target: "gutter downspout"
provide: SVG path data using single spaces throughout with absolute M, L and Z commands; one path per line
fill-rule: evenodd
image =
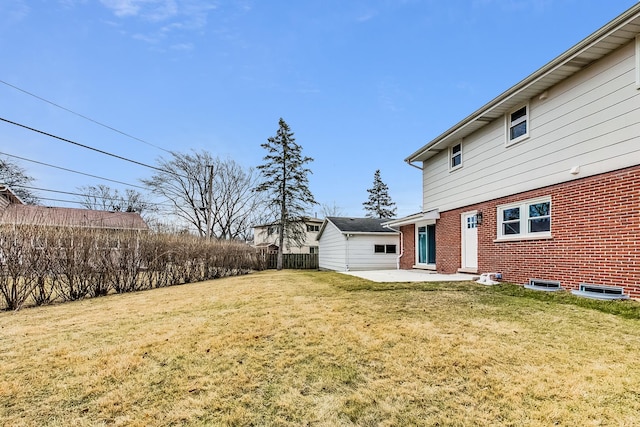
M 390 230 L 396 231 L 396 232 L 400 233 L 400 252 L 397 258 L 397 270 L 401 269 L 400 268 L 400 258 L 403 256 L 404 252 L 404 247 L 403 234 L 400 230 L 396 230 L 392 228 L 388 225 L 383 226 Z
M 346 241 L 345 252 L 345 266 L 347 273 L 349 270 L 349 239 L 350 235 L 349 234 L 345 234 Z
M 423 168 L 419 166 L 415 165 L 409 160 L 406 161 L 406 162 L 408 165 L 420 170 L 423 171 Z

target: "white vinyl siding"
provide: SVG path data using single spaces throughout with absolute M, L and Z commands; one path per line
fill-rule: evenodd
M 387 253 L 387 249 L 391 250 L 392 245 L 399 249 L 399 236 L 395 234 L 351 234 L 348 239 L 332 223 L 328 223 L 320 238 L 319 245 L 319 267 L 324 270 L 343 271 L 368 270 L 393 269 L 397 267 L 398 253 Z M 375 245 L 384 245 L 385 253 L 375 253 Z
M 437 209 L 443 211 L 462 207 L 488 200 L 639 164 L 640 154 L 640 93 L 635 86 L 635 43 L 632 42 L 596 63 L 548 90 L 547 99 L 532 98 L 529 104 L 529 140 L 525 143 L 505 147 L 505 121 L 498 118 L 464 139 L 464 167 L 454 174 L 449 173 L 449 150 L 444 150 L 425 162 L 423 172 L 424 210 Z M 580 166 L 579 174 L 569 173 L 574 166 Z
M 324 270 L 345 271 L 346 262 L 345 241 L 344 235 L 330 222 L 328 222 L 322 234 L 318 243 L 319 247 L 319 268 Z
M 635 68 L 636 84 L 636 88 L 640 90 L 640 35 L 637 35 L 635 39 Z
M 395 245 L 399 245 L 399 236 L 394 234 L 388 235 L 378 235 L 356 234 L 349 237 L 347 259 L 349 270 L 353 271 L 358 270 L 367 270 L 392 269 L 397 267 L 397 253 L 374 253 L 374 245 L 385 245 L 385 251 L 387 246 Z

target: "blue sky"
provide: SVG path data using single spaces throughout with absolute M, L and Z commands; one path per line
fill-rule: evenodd
M 151 165 L 166 150 L 186 151 L 204 149 L 248 167 L 259 165 L 266 152 L 259 146 L 276 133 L 280 116 L 289 124 L 305 154 L 314 158 L 309 185 L 318 202 L 338 205 L 347 216 L 364 216 L 362 205 L 378 168 L 401 217 L 421 210 L 421 173 L 402 162 L 405 157 L 635 4 L 632 0 L 320 0 L 298 1 L 262 0 L 3 0 L 0 4 L 0 90 L 0 117 Z M 153 174 L 150 169 L 104 156 L 0 121 L 0 152 L 134 184 Z M 119 189 L 126 187 L 23 161 L 17 162 L 36 178 L 37 187 L 72 192 L 82 185 L 106 184 Z M 129 138 L 27 94 L 24 90 L 147 142 Z M 74 197 L 40 191 L 40 196 L 67 199 Z

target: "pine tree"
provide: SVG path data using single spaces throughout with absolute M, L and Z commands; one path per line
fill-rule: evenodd
M 306 208 L 317 203 L 308 187 L 308 174 L 313 173 L 305 165 L 314 160 L 310 157 L 302 157 L 302 147 L 295 142 L 294 134 L 284 120 L 280 117 L 279 126 L 276 136 L 268 138 L 268 142 L 260 145 L 269 153 L 262 159 L 266 162 L 256 168 L 262 173 L 264 180 L 256 187 L 256 191 L 266 193 L 275 211 L 278 224 L 279 239 L 277 259 L 277 270 L 282 269 L 283 247 L 285 243 L 289 246 L 293 243 L 299 245 L 304 241 L 306 231 L 304 227 L 304 215 Z
M 369 197 L 367 201 L 363 203 L 364 208 L 366 212 L 366 217 L 371 218 L 377 218 L 384 219 L 393 218 L 396 214 L 396 208 L 394 203 L 388 193 L 388 187 L 381 179 L 379 169 L 375 171 L 374 178 L 373 188 L 367 190 Z

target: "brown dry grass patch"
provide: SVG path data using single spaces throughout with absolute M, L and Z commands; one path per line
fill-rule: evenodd
M 11 426 L 95 426 L 234 425 L 315 426 L 496 425 L 637 425 L 640 421 L 640 321 L 575 306 L 506 295 L 472 284 L 379 285 L 336 273 L 273 271 L 244 276 L 0 314 L 0 421 Z

